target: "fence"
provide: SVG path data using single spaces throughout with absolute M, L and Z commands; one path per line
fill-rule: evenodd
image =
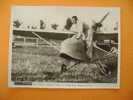
M 15 36 L 14 35 L 13 42 L 14 46 L 38 46 L 39 44 L 39 39 L 37 38 L 29 37 Z
M 13 39 L 13 47 L 20 46 L 33 46 L 37 47 L 41 46 L 50 47 L 58 47 L 60 43 L 61 42 L 56 41 L 58 42 L 50 40 L 48 41 L 53 45 L 50 45 L 46 42 L 36 37 L 37 38 L 33 37 L 29 37 L 19 36 L 14 36 Z M 47 40 L 46 39 L 46 41 L 47 41 Z

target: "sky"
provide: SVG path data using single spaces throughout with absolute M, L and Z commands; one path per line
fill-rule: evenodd
M 111 8 L 99 7 L 72 7 L 54 6 L 13 6 L 12 9 L 12 20 L 14 20 L 18 19 L 23 22 L 23 25 L 39 25 L 39 21 L 40 19 L 44 20 L 45 23 L 46 21 L 48 28 L 51 23 L 57 23 L 59 25 L 60 29 L 64 27 L 67 17 L 78 16 L 79 20 L 85 22 L 89 24 L 93 20 L 98 21 L 108 12 L 110 13 L 108 17 L 107 17 L 103 23 L 104 26 L 111 30 L 113 26 L 114 26 L 116 22 L 120 22 L 120 8 L 110 7 Z

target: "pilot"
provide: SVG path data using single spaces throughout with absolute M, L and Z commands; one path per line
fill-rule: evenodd
M 93 48 L 92 44 L 93 38 L 93 34 L 95 30 L 94 24 L 93 23 L 89 29 L 89 25 L 85 23 L 80 21 L 77 16 L 72 16 L 71 18 L 67 19 L 67 21 L 65 27 L 67 29 L 70 31 L 74 32 L 76 34 L 74 35 L 73 36 L 69 38 L 64 40 L 61 44 L 60 55 L 64 60 L 62 65 L 61 66 L 61 72 L 65 72 L 67 69 L 68 68 L 74 64 L 77 63 L 84 61 L 90 61 L 90 60 L 92 57 L 92 48 Z
M 80 38 L 81 36 L 84 41 L 85 39 L 85 33 L 86 35 L 89 28 L 90 27 L 86 24 L 80 21 L 79 20 L 77 16 L 72 16 L 72 18 L 68 18 L 66 22 L 65 29 L 75 33 L 77 37 L 75 38 Z

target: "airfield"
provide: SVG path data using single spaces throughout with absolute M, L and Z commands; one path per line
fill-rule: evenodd
M 75 67 L 59 76 L 57 75 L 60 74 L 60 73 L 62 61 L 61 61 L 62 59 L 58 56 L 58 52 L 53 51 L 51 48 L 41 47 L 42 48 L 30 47 L 23 47 L 19 48 L 13 48 L 12 68 L 12 81 L 33 81 L 31 82 L 38 81 L 49 81 L 54 82 L 52 81 L 59 82 L 90 82 L 88 83 L 94 82 L 98 83 L 99 82 L 112 82 L 112 83 L 116 82 L 116 73 L 114 73 L 111 75 L 105 76 L 100 74 L 99 70 L 95 64 L 89 64 L 82 63 L 78 65 L 75 66 Z

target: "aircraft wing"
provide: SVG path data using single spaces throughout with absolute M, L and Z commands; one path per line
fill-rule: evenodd
M 63 40 L 74 35 L 75 33 L 68 31 L 59 31 L 61 32 L 57 31 L 51 31 L 37 30 L 32 29 L 34 30 L 26 30 L 18 29 L 14 29 L 13 31 L 13 35 L 17 36 L 32 37 L 37 37 L 31 32 L 34 32 L 41 37 L 44 38 L 48 39 L 52 39 Z M 112 33 L 114 32 L 110 33 L 94 33 L 94 40 L 115 40 L 113 41 L 118 42 L 118 33 Z
M 61 31 L 63 32 L 59 31 L 61 32 L 55 31 L 51 31 L 37 30 L 22 30 L 14 29 L 13 31 L 13 35 L 18 36 L 31 37 L 36 37 L 32 32 L 36 33 L 38 35 L 43 38 L 50 39 L 52 39 L 63 40 L 69 37 L 70 36 L 74 35 L 75 34 L 71 32 Z
M 100 41 L 101 40 L 115 40 L 113 41 L 118 42 L 118 33 L 116 32 L 112 32 L 110 33 L 95 33 L 94 36 L 94 40 Z

